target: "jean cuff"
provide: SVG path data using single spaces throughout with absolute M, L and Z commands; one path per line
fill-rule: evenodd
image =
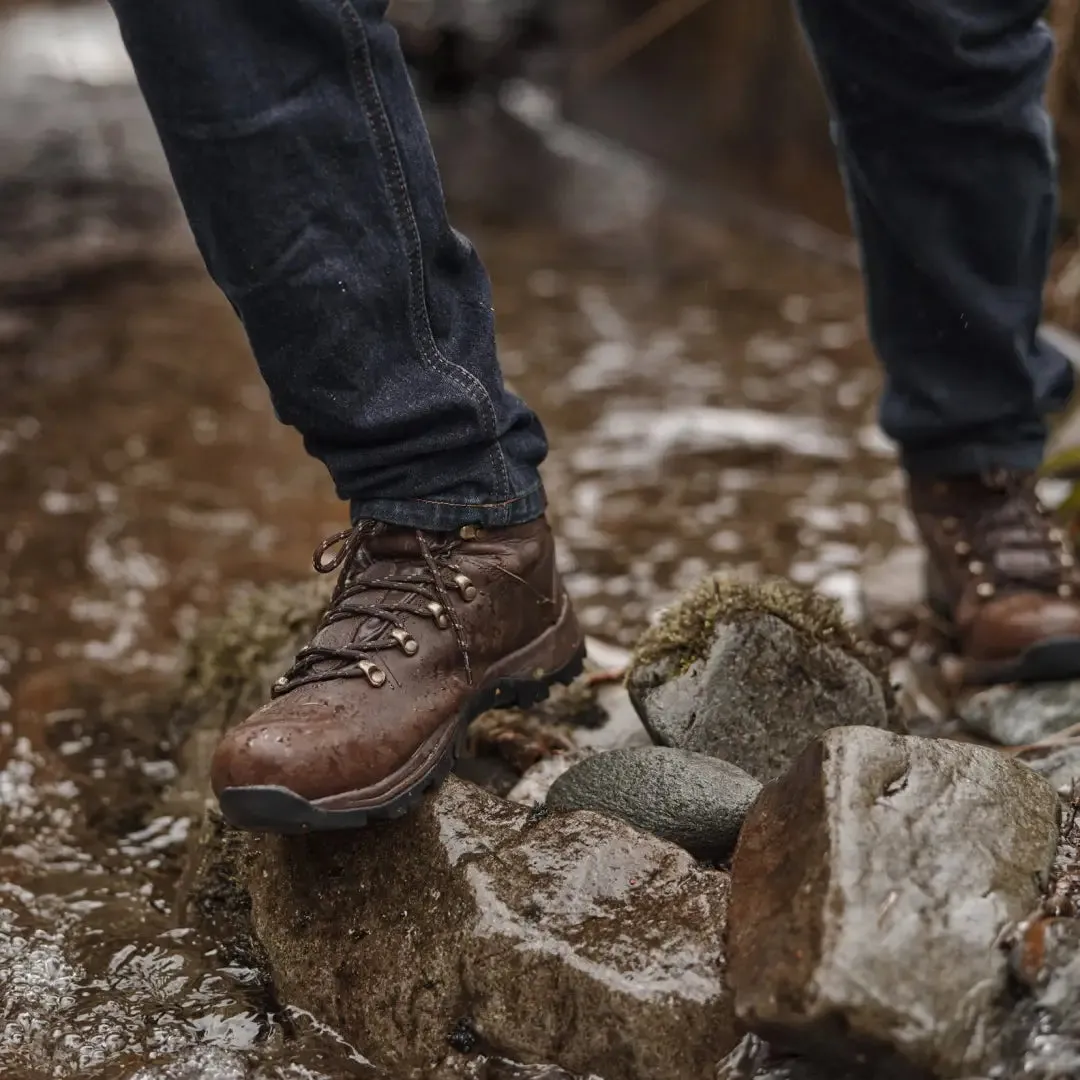
M 1046 442 L 1042 438 L 1013 444 L 950 444 L 917 448 L 901 448 L 900 456 L 903 467 L 910 475 L 941 477 L 984 474 L 998 470 L 1019 471 L 1036 471 L 1042 464 Z
M 353 500 L 350 505 L 351 521 L 372 520 L 393 525 L 436 532 L 449 532 L 466 525 L 499 528 L 527 523 L 543 515 L 546 509 L 546 496 L 542 485 L 527 493 L 502 503 L 459 503 L 418 499 L 408 500 Z

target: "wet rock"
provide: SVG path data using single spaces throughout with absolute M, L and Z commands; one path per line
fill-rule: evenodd
M 1029 685 L 1011 685 L 995 686 L 974 694 L 958 706 L 958 715 L 968 730 L 1002 745 L 1019 746 L 1037 742 L 1080 722 L 1080 681 Z
M 718 861 L 727 857 L 734 848 L 746 813 L 762 788 L 760 783 L 734 765 L 708 756 L 666 747 L 648 747 L 613 751 L 593 756 L 572 766 L 556 779 L 547 797 L 547 808 L 558 811 L 590 810 L 622 820 L 642 830 L 679 845 L 699 859 Z
M 875 649 L 857 639 L 834 601 L 780 580 L 755 585 L 711 577 L 686 594 L 640 640 L 628 678 L 629 694 L 655 742 L 728 760 L 762 781 L 781 773 L 813 737 L 841 724 L 886 727 L 890 721 L 890 699 L 883 665 Z
M 997 944 L 1003 930 L 1035 909 L 1050 874 L 1058 838 L 1059 802 L 1051 787 L 1025 767 L 983 747 L 901 736 L 862 727 L 831 731 L 811 745 L 783 778 L 767 786 L 747 818 L 734 859 L 729 976 L 739 1017 L 751 1030 L 782 1045 L 858 1062 L 860 1053 L 871 1055 L 904 1075 L 983 1076 L 994 1062 L 1009 963 Z
M 453 778 L 407 819 L 348 835 L 261 839 L 250 844 L 246 877 L 255 934 L 267 954 L 281 1001 L 313 1011 L 381 1065 L 394 1070 L 424 1069 L 444 1055 L 449 1037 L 465 1023 L 480 1047 L 512 1060 L 549 1062 L 575 1073 L 597 1072 L 607 1080 L 706 1075 L 737 1041 L 725 976 L 722 944 L 729 878 L 721 872 L 700 869 L 686 852 L 597 814 L 537 816 Z

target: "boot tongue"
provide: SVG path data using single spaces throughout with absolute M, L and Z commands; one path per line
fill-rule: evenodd
M 373 559 L 422 559 L 423 555 L 418 530 L 389 526 L 384 526 L 364 541 L 364 548 Z M 436 553 L 443 549 L 447 543 L 456 538 L 454 533 L 422 532 L 430 552 Z

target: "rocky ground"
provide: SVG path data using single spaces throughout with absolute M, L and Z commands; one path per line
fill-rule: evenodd
M 308 587 L 251 594 L 196 639 L 177 710 L 192 717 L 186 768 L 166 801 L 202 805 L 203 826 L 193 837 L 183 892 L 187 917 L 233 945 L 286 1002 L 325 1019 L 389 1076 L 487 1076 L 497 1061 L 546 1068 L 530 1075 L 631 1079 L 716 1076 L 730 1080 L 1065 1077 L 1080 1056 L 1080 975 L 1075 806 L 1019 757 L 992 746 L 911 735 L 886 675 L 885 656 L 846 625 L 836 603 L 781 581 L 754 586 L 713 577 L 686 593 L 637 644 L 623 688 L 595 665 L 581 684 L 532 715 L 484 716 L 473 724 L 473 745 L 523 779 L 507 794 L 503 775 L 464 761 L 458 772 L 487 779 L 488 787 L 456 777 L 405 820 L 346 836 L 249 838 L 225 828 L 205 793 L 205 759 L 215 732 L 243 715 L 315 616 L 321 595 Z M 1012 711 L 1034 713 L 1051 690 L 1011 691 Z
M 637 647 L 634 658 L 593 641 L 589 676 L 540 710 L 482 716 L 455 778 L 408 821 L 348 838 L 254 841 L 225 829 L 205 797 L 205 760 L 220 729 L 254 706 L 323 598 L 318 587 L 282 585 L 340 513 L 322 475 L 274 421 L 232 317 L 194 262 L 156 143 L 102 6 L 68 7 L 62 19 L 29 3 L 0 28 L 0 532 L 0 1072 L 22 1080 L 75 1076 L 106 1080 L 297 1080 L 421 1076 L 501 1080 L 571 1080 L 572 1076 L 835 1080 L 895 1075 L 1052 1080 L 1080 1074 L 1080 880 L 1073 784 L 1080 771 L 1076 686 L 1004 688 L 961 701 L 938 675 L 948 643 L 919 609 L 919 565 L 888 450 L 873 425 L 877 380 L 861 322 L 857 278 L 848 268 L 773 249 L 681 199 L 643 162 L 560 122 L 544 96 L 516 99 L 510 119 L 479 111 L 469 140 L 431 114 L 450 186 L 484 198 L 471 228 L 495 273 L 503 363 L 554 435 L 547 475 L 571 590 L 590 631 Z M 867 627 L 871 649 L 827 601 L 792 588 L 696 582 L 715 565 L 815 584 Z M 234 582 L 262 582 L 195 635 L 180 686 L 161 691 L 198 609 L 218 611 Z M 502 57 L 481 51 L 451 73 L 501 72 Z M 683 600 L 642 639 L 649 614 L 683 590 Z M 1075 270 L 1057 281 L 1061 313 L 1078 294 Z

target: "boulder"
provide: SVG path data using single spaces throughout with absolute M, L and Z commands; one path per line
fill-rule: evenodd
M 556 779 L 547 796 L 547 808 L 557 811 L 590 810 L 622 820 L 639 829 L 679 845 L 701 860 L 719 861 L 731 855 L 746 814 L 761 789 L 761 784 L 735 765 L 708 756 L 666 747 L 645 747 L 613 751 L 589 757 L 573 765 Z
M 739 1018 L 754 1032 L 784 1047 L 859 1062 L 869 1055 L 881 1068 L 875 1075 L 960 1077 L 987 1075 L 996 1060 L 1008 979 L 1008 958 L 999 946 L 1003 931 L 1035 909 L 1050 875 L 1058 840 L 1059 800 L 1047 783 L 1024 766 L 983 747 L 895 735 L 866 727 L 833 730 L 814 742 L 782 778 L 766 786 L 747 818 L 734 859 L 729 948 L 729 976 Z
M 715 577 L 706 579 L 677 602 L 641 638 L 627 679 L 631 698 L 655 742 L 728 760 L 763 782 L 781 773 L 814 736 L 846 723 L 886 728 L 892 720 L 891 698 L 883 659 L 846 624 L 837 602 L 783 581 L 749 584 Z
M 408 818 L 346 835 L 259 838 L 249 843 L 236 871 L 250 893 L 252 930 L 268 961 L 280 1001 L 312 1011 L 393 1075 L 429 1075 L 453 1044 L 518 1062 L 547 1062 L 573 1072 L 623 1080 L 707 1075 L 738 1040 L 729 993 L 724 986 L 723 940 L 729 881 L 723 872 L 701 869 L 685 851 L 596 814 L 548 815 L 527 811 L 453 777 Z

